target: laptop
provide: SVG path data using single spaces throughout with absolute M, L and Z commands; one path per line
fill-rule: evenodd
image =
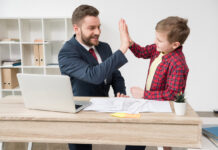
M 45 110 L 52 111 L 65 112 L 74 113 L 78 112 L 92 103 L 88 101 L 77 101 L 73 100 L 73 96 L 72 89 L 69 77 L 64 75 L 48 75 L 28 74 L 24 74 L 18 73 L 17 76 L 20 87 L 24 101 L 25 108 L 32 109 Z

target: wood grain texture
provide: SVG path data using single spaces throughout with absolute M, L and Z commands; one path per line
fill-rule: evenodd
M 137 119 L 127 118 L 119 118 L 111 117 L 109 113 L 104 113 L 85 111 L 76 114 L 42 111 L 25 109 L 23 103 L 13 99 L 6 101 L 4 100 L 0 102 L 0 141 L 13 142 L 29 142 L 27 141 L 45 143 L 76 143 L 93 144 L 126 145 L 136 145 L 159 146 L 184 147 L 197 148 L 201 147 L 201 120 L 188 104 L 187 111 L 186 116 L 176 116 L 175 113 L 141 113 L 141 118 Z M 89 100 L 90 98 L 86 97 L 81 97 L 76 99 Z

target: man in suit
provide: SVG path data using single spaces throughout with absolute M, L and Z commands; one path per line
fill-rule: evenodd
M 107 96 L 111 85 L 114 91 L 115 96 L 124 96 L 126 93 L 124 80 L 119 70 L 117 70 L 127 62 L 127 60 L 124 54 L 125 54 L 128 49 L 129 45 L 128 39 L 125 39 L 126 36 L 121 35 L 126 32 L 120 32 L 121 38 L 121 44 L 120 48 L 113 55 L 110 46 L 106 43 L 99 41 L 99 37 L 101 32 L 100 27 L 100 21 L 98 17 L 99 11 L 95 8 L 91 6 L 87 5 L 81 5 L 74 10 L 72 17 L 72 21 L 73 27 L 75 34 L 70 40 L 66 42 L 60 51 L 58 56 L 59 66 L 62 74 L 70 76 L 73 93 L 76 96 Z M 69 144 L 70 150 L 92 150 L 92 145 L 90 144 Z M 120 22 L 120 29 L 124 30 L 125 26 L 124 24 Z

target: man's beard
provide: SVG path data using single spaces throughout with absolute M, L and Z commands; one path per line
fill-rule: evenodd
M 92 44 L 91 39 L 95 37 L 99 38 L 99 36 L 97 35 L 95 35 L 87 37 L 84 35 L 82 31 L 81 32 L 81 39 L 84 44 L 88 46 L 94 46 L 92 45 L 97 46 L 99 44 L 99 40 L 97 43 L 93 43 Z

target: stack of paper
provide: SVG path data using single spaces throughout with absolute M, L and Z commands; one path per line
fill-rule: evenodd
M 210 141 L 216 145 L 218 148 L 218 126 L 213 127 L 203 128 L 203 130 L 202 130 L 204 135 L 206 135 Z
M 147 100 L 143 99 L 127 98 L 92 98 L 91 100 L 92 104 L 88 107 L 84 109 L 87 110 L 91 111 L 108 112 L 120 112 L 124 113 L 135 114 L 141 112 L 172 112 L 169 102 L 170 101 L 163 101 Z

